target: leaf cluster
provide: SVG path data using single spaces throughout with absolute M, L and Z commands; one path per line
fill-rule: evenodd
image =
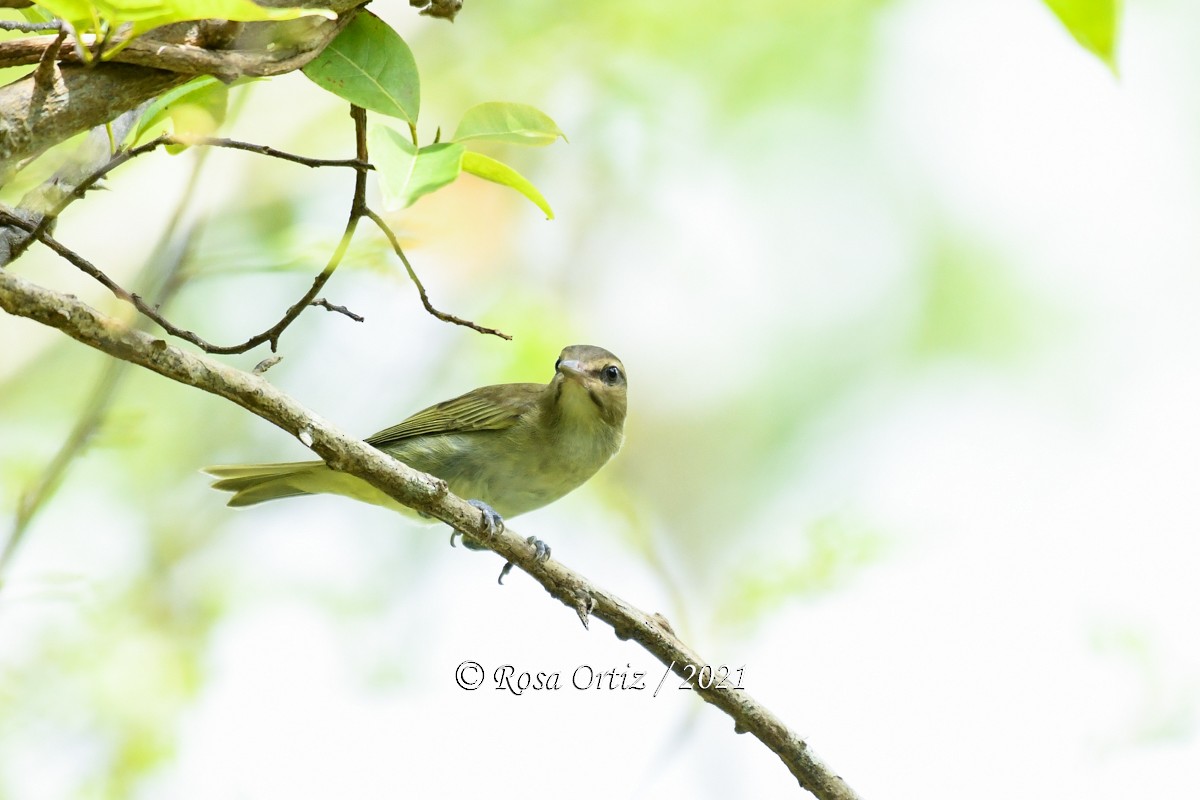
M 419 76 L 414 55 L 399 34 L 373 14 L 362 13 L 303 71 L 311 80 L 336 95 L 368 110 L 407 123 L 404 131 L 382 122 L 371 125 L 370 145 L 386 203 L 391 208 L 406 208 L 418 199 L 452 183 L 465 172 L 514 189 L 534 203 L 550 219 L 554 214 L 542 194 L 511 166 L 468 148 L 468 142 L 499 142 L 530 146 L 545 146 L 565 136 L 552 119 L 534 107 L 516 103 L 488 102 L 466 110 L 451 140 L 420 144 L 417 131 L 421 95 Z

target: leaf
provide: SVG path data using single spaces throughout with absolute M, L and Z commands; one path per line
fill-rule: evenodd
M 354 104 L 372 111 L 406 120 L 411 125 L 416 125 L 420 103 L 419 77 L 415 60 L 409 47 L 399 35 L 384 22 L 370 13 L 362 12 L 312 61 L 302 71 L 317 85 Z
M 530 182 L 511 167 L 499 161 L 472 151 L 465 151 L 462 160 L 462 170 L 476 176 L 514 189 L 525 196 L 545 213 L 547 219 L 554 219 L 551 207 L 541 194 Z
M 50 12 L 43 8 L 39 8 L 36 6 L 29 6 L 19 9 L 21 16 L 28 22 L 38 23 L 41 22 L 49 22 L 53 20 L 53 16 Z
M 166 130 L 166 120 L 172 120 L 176 134 L 186 134 L 209 135 L 224 121 L 228 95 L 227 87 L 213 76 L 200 76 L 185 84 L 167 91 L 157 97 L 147 108 L 139 120 L 136 128 L 128 141 L 135 144 L 148 134 L 157 135 Z
M 489 102 L 474 106 L 465 112 L 452 140 L 460 142 L 475 139 L 498 141 L 531 146 L 543 146 L 551 144 L 560 137 L 567 138 L 551 118 L 533 106 L 515 103 Z
M 104 21 L 110 30 L 115 30 L 129 22 L 132 26 L 132 35 L 136 36 L 150 29 L 173 23 L 211 18 L 239 21 L 275 21 L 293 19 L 305 16 L 319 16 L 336 20 L 336 14 L 330 10 L 315 8 L 269 8 L 258 5 L 250 0 L 34 0 L 35 4 L 70 23 L 78 31 L 88 31 L 99 33 Z
M 78 31 L 91 30 L 99 25 L 100 15 L 93 3 L 88 0 L 34 0 L 34 4 L 48 12 L 52 16 L 65 20 Z
M 1115 55 L 1122 0 L 1045 0 L 1046 5 L 1050 8 L 1080 45 L 1100 58 L 1115 73 L 1117 69 Z
M 103 18 L 108 20 L 112 26 L 117 27 L 126 22 L 132 22 L 134 35 L 168 24 L 201 19 L 220 19 L 234 21 L 282 21 L 307 16 L 321 16 L 327 19 L 336 19 L 336 14 L 328 9 L 291 7 L 285 8 L 270 8 L 258 5 L 250 0 L 95 0 L 95 4 Z
M 456 143 L 441 143 L 418 148 L 396 130 L 380 124 L 371 128 L 369 138 L 372 161 L 379 175 L 385 205 L 391 209 L 408 207 L 419 198 L 452 183 L 461 173 L 465 147 Z

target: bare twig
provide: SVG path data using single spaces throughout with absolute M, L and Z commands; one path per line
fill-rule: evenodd
M 512 336 L 496 329 L 485 327 L 476 323 L 436 309 L 431 303 L 423 285 L 405 254 L 395 234 L 382 218 L 374 211 L 367 209 L 365 215 L 379 227 L 404 265 L 410 278 L 416 287 L 423 305 L 428 313 L 440 320 L 469 328 L 481 333 L 493 335 L 511 341 Z
M 73 189 L 65 194 L 56 205 L 44 214 L 38 225 L 31 234 L 13 245 L 9 257 L 10 263 L 20 257 L 32 242 L 44 232 L 50 230 L 57 219 L 70 204 L 79 199 L 98 182 L 118 167 L 137 157 L 169 145 L 182 145 L 202 147 L 214 147 L 246 151 L 310 167 L 345 167 L 362 170 L 375 169 L 372 165 L 358 159 L 323 159 L 301 156 L 264 145 L 217 137 L 182 137 L 167 133 L 137 146 L 121 150 L 105 163 L 78 182 Z
M 130 303 L 169 334 L 189 342 L 212 354 L 240 354 L 268 342 L 272 352 L 277 350 L 280 336 L 308 306 L 319 305 L 362 321 L 359 317 L 339 307 L 331 308 L 327 301 L 317 301 L 317 297 L 343 259 L 361 218 L 367 217 L 379 227 L 404 265 L 417 290 L 425 310 L 437 319 L 511 341 L 510 335 L 442 311 L 433 306 L 421 281 L 394 233 L 382 218 L 366 205 L 366 174 L 372 168 L 367 147 L 365 110 L 351 105 L 351 115 L 355 122 L 356 156 L 352 159 L 316 159 L 285 152 L 268 146 L 215 137 L 186 138 L 165 134 L 138 146 L 123 150 L 82 179 L 34 224 L 24 218 L 0 208 L 0 222 L 29 234 L 10 246 L 9 262 L 19 258 L 34 240 L 39 241 L 110 290 L 116 297 Z M 50 235 L 48 231 L 66 208 L 119 166 L 137 157 L 169 144 L 183 144 L 243 150 L 311 167 L 343 167 L 357 170 L 351 206 L 343 235 L 326 265 L 303 296 L 285 311 L 281 319 L 269 328 L 236 345 L 219 345 L 211 343 L 194 332 L 173 324 L 136 294 L 127 291 L 84 257 Z
M 206 352 L 217 354 L 236 354 L 245 352 L 265 342 L 269 343 L 272 351 L 277 350 L 279 337 L 315 299 L 343 258 L 355 229 L 366 208 L 366 173 L 371 167 L 367 161 L 365 110 L 352 106 L 356 127 L 356 158 L 347 160 L 311 159 L 266 147 L 228 139 L 206 138 L 190 142 L 166 134 L 142 145 L 123 151 L 85 178 L 35 225 L 0 208 L 0 221 L 30 234 L 12 248 L 13 258 L 19 257 L 31 241 L 36 239 L 110 290 L 115 296 L 130 303 L 169 334 L 194 344 Z M 357 171 L 354 195 L 346 228 L 333 254 L 308 291 L 284 313 L 283 317 L 271 327 L 239 344 L 227 346 L 213 344 L 191 331 L 174 325 L 161 314 L 159 309 L 148 304 L 139 296 L 126 290 L 88 260 L 47 233 L 47 229 L 65 208 L 116 167 L 142 154 L 171 143 L 193 143 L 251 151 L 312 167 L 319 166 L 351 167 Z
M 311 306 L 322 307 L 329 311 L 342 314 L 357 322 L 364 322 L 366 318 L 351 311 L 343 305 L 336 305 L 323 298 L 312 301 Z
M 445 482 L 415 470 L 329 424 L 260 377 L 233 368 L 202 355 L 188 353 L 140 330 L 133 330 L 71 296 L 46 289 L 13 274 L 11 270 L 0 270 L 0 309 L 55 328 L 82 343 L 176 381 L 225 398 L 292 434 L 336 470 L 361 478 L 403 504 L 434 517 L 467 534 L 532 576 L 548 593 L 584 617 L 590 614 L 612 626 L 618 638 L 633 640 L 686 681 L 692 679 L 707 662 L 676 636 L 661 616 L 648 614 L 554 560 L 540 561 L 526 541 L 511 529 L 492 534 L 476 508 L 448 492 Z M 695 695 L 731 716 L 736 730 L 751 733 L 778 756 L 803 787 L 822 800 L 852 800 L 858 796 L 795 732 L 747 692 L 694 683 Z
M 182 145 L 215 147 L 242 150 L 291 162 L 312 168 L 323 167 L 342 167 L 363 170 L 373 170 L 374 166 L 359 158 L 351 159 L 323 159 L 306 157 L 283 151 L 264 145 L 217 137 L 183 137 L 165 134 L 160 140 L 160 145 L 178 144 Z
M 60 29 L 60 23 L 56 22 L 29 22 L 6 20 L 0 20 L 0 30 L 11 31 L 33 32 L 48 31 L 56 31 Z
M 308 292 L 287 310 L 279 322 L 271 328 L 246 341 L 247 349 L 265 341 L 269 342 L 272 353 L 277 350 L 279 336 L 315 299 L 341 262 L 348 248 L 358 223 L 366 207 L 366 184 L 368 159 L 366 117 L 365 109 L 351 104 L 351 115 L 355 125 L 356 149 L 356 177 L 350 212 L 342 237 L 322 272 L 318 274 Z
M 43 92 L 49 93 L 53 91 L 56 78 L 58 78 L 60 74 L 57 62 L 57 57 L 68 34 L 66 28 L 59 23 L 54 23 L 58 30 L 57 35 L 41 56 L 34 74 L 34 85 Z
M 141 313 L 154 322 L 167 333 L 197 346 L 206 352 L 214 354 L 241 354 L 266 341 L 270 341 L 273 351 L 277 348 L 278 338 L 309 303 L 308 294 L 315 295 L 329 278 L 325 270 L 314 281 L 314 285 L 301 301 L 289 308 L 282 319 L 270 328 L 238 345 L 226 346 L 212 344 L 192 331 L 179 327 L 165 318 L 157 307 L 146 302 L 139 294 L 129 292 L 113 280 L 103 271 L 77 252 L 61 243 L 47 233 L 42 233 L 36 238 L 65 260 L 106 287 L 116 297 L 131 304 Z M 20 218 L 0 209 L 0 222 L 32 232 L 37 227 Z M 339 259 L 345 250 L 345 238 L 331 262 Z

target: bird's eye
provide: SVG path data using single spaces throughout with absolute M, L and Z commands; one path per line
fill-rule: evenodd
M 555 371 L 557 372 L 561 364 L 562 358 L 561 360 L 561 357 L 556 360 L 554 367 Z
M 610 385 L 615 384 L 620 379 L 621 375 L 620 370 L 614 365 L 610 365 L 605 368 L 602 374 L 605 382 Z

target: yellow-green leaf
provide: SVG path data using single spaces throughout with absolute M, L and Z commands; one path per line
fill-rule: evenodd
M 224 121 L 228 97 L 228 87 L 213 76 L 199 76 L 183 85 L 169 90 L 158 97 L 146 108 L 129 140 L 133 144 L 148 136 L 156 136 L 166 130 L 169 119 L 172 123 L 177 134 L 210 135 Z
M 533 106 L 518 103 L 488 102 L 473 106 L 465 112 L 452 140 L 460 142 L 475 139 L 504 142 L 524 145 L 541 146 L 549 145 L 561 137 L 565 139 L 565 135 L 550 117 Z
M 368 133 L 372 164 L 376 167 L 385 204 L 389 208 L 405 208 L 422 196 L 433 192 L 453 182 L 461 173 L 465 147 L 456 143 L 440 143 L 418 148 L 400 133 L 387 125 L 374 125 Z
M 293 19 L 304 16 L 320 16 L 333 20 L 337 17 L 331 10 L 315 8 L 269 8 L 258 5 L 250 0 L 34 0 L 35 4 L 70 23 L 78 31 L 99 32 L 102 23 L 107 23 L 109 30 L 115 30 L 128 23 L 132 25 L 132 35 L 136 36 L 150 29 L 173 23 L 210 18 L 238 21 L 275 21 Z
M 1122 0 L 1045 0 L 1046 4 L 1072 35 L 1083 47 L 1097 56 L 1116 72 L 1116 49 L 1118 37 Z
M 501 162 L 473 151 L 466 151 L 463 156 L 461 166 L 462 170 L 482 178 L 514 189 L 526 197 L 543 211 L 548 219 L 554 218 L 551 207 L 542 195 L 530 182 L 511 167 Z

